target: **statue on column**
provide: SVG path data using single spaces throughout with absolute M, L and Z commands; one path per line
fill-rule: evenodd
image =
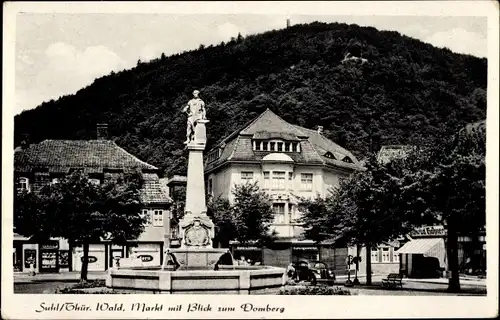
M 193 93 L 193 97 L 184 108 L 183 112 L 187 114 L 188 117 L 187 122 L 187 129 L 186 136 L 187 140 L 183 143 L 187 144 L 194 140 L 195 136 L 195 128 L 198 120 L 206 120 L 206 115 L 205 104 L 203 100 L 199 98 L 199 91 L 195 90 Z

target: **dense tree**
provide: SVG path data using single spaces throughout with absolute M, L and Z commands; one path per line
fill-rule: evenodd
M 428 151 L 426 156 L 422 156 L 420 161 L 417 160 L 417 168 L 410 179 L 414 181 L 408 188 L 408 192 L 419 195 L 424 206 L 412 206 L 406 209 L 414 211 L 414 215 L 430 215 L 434 218 L 436 223 L 443 223 L 447 231 L 447 238 L 446 242 L 447 248 L 448 266 L 451 273 L 448 290 L 454 292 L 460 291 L 458 260 L 458 235 L 470 235 L 472 239 L 476 239 L 479 232 L 485 227 L 486 221 L 485 165 L 486 141 L 486 135 L 485 120 L 468 125 L 459 131 L 453 138 L 446 141 L 438 148 L 433 148 Z
M 66 239 L 73 245 L 83 245 L 83 253 L 81 275 L 82 282 L 87 279 L 89 244 L 104 240 L 108 240 L 114 243 L 123 244 L 128 240 L 137 238 L 143 231 L 146 218 L 139 215 L 143 206 L 139 193 L 142 181 L 141 177 L 137 174 L 127 174 L 99 185 L 92 184 L 88 178 L 79 171 L 75 171 L 58 182 L 44 187 L 39 192 L 25 193 L 16 194 L 14 209 L 14 225 L 16 232 L 24 236 L 43 241 L 53 237 L 60 237 Z
M 274 219 L 274 212 L 272 208 L 270 200 L 267 194 L 260 190 L 256 183 L 252 184 L 247 184 L 235 185 L 232 191 L 233 199 L 231 205 L 228 199 L 220 197 L 211 200 L 208 205 L 208 213 L 213 220 L 216 230 L 216 242 L 222 247 L 228 247 L 231 240 L 236 240 L 242 243 L 247 243 L 253 241 L 259 241 L 263 242 L 271 240 L 275 234 L 270 230 L 270 226 Z
M 355 173 L 345 180 L 325 199 L 318 198 L 313 200 L 303 199 L 299 207 L 303 213 L 302 219 L 308 236 L 318 241 L 328 238 L 344 238 L 350 245 L 366 246 L 367 283 L 371 283 L 370 256 L 370 248 L 386 241 L 392 240 L 409 232 L 416 227 L 424 225 L 443 224 L 447 231 L 446 245 L 447 249 L 448 265 L 451 275 L 449 282 L 449 291 L 455 292 L 460 290 L 458 267 L 458 235 L 469 235 L 474 239 L 485 226 L 485 163 L 486 139 L 485 122 L 481 121 L 466 126 L 451 138 L 444 138 L 440 144 L 411 150 L 407 157 L 382 164 L 372 158 L 367 162 L 366 171 Z
M 454 132 L 456 128 L 485 117 L 487 60 L 451 52 L 393 32 L 381 31 L 371 28 L 335 23 L 312 23 L 240 38 L 235 41 L 139 63 L 136 67 L 97 79 L 90 85 L 71 95 L 43 103 L 37 109 L 26 111 L 15 117 L 15 145 L 20 145 L 23 133 L 29 134 L 32 143 L 46 139 L 95 139 L 95 123 L 106 122 L 110 125 L 110 137 L 132 154 L 171 173 L 185 173 L 186 165 L 183 141 L 185 117 L 180 111 L 196 87 L 207 104 L 207 114 L 211 121 L 208 127 L 208 148 L 250 120 L 268 107 L 288 121 L 311 128 L 322 124 L 326 136 L 362 157 L 382 144 L 407 144 L 420 145 L 426 142 L 433 143 Z M 367 59 L 365 64 L 341 63 L 346 53 Z

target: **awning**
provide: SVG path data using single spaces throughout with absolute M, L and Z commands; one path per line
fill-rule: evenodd
M 441 267 L 446 267 L 446 252 L 443 238 L 424 238 L 420 239 L 414 239 L 408 242 L 394 253 L 401 254 L 422 254 L 425 256 L 438 258 Z

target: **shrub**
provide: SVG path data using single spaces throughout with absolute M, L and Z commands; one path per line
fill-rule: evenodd
M 351 292 L 340 287 L 313 286 L 304 286 L 306 287 L 301 287 L 289 289 L 282 289 L 279 294 L 282 295 L 351 295 Z
M 101 290 L 93 290 L 91 291 L 83 289 L 76 289 L 71 287 L 67 287 L 65 288 L 61 288 L 56 290 L 55 294 L 122 294 L 124 293 L 114 291 L 114 290 L 106 288 L 104 288 Z
M 76 289 L 83 289 L 90 288 L 105 287 L 106 285 L 105 280 L 101 279 L 97 279 L 99 280 L 84 281 L 86 282 L 80 282 L 72 286 L 71 287 L 71 288 Z

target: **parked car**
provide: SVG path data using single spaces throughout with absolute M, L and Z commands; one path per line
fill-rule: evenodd
M 288 270 L 288 278 L 297 281 L 309 281 L 312 285 L 316 285 L 318 283 L 325 283 L 331 285 L 335 283 L 335 274 L 323 261 L 317 261 L 299 260 L 292 263 Z

